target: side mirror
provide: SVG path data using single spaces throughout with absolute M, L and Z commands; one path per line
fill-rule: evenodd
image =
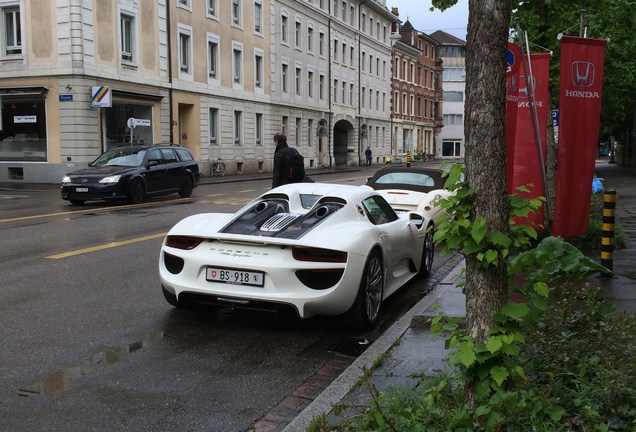
M 417 213 L 409 213 L 409 222 L 415 226 L 417 227 L 415 228 L 421 229 L 423 225 L 424 221 L 424 217 L 421 215 Z
M 159 163 L 155 160 L 150 160 L 147 165 L 148 169 L 154 166 L 157 166 L 158 164 Z

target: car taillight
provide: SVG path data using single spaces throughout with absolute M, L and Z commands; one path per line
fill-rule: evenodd
M 293 258 L 299 261 L 329 262 L 344 263 L 347 261 L 347 253 L 345 252 L 320 248 L 298 247 L 293 247 L 292 252 Z
M 172 247 L 177 249 L 190 250 L 195 248 L 202 243 L 204 239 L 195 237 L 181 236 L 168 236 L 166 242 L 166 246 Z

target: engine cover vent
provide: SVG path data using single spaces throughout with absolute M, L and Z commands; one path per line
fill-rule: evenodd
M 301 215 L 296 213 L 278 213 L 269 219 L 260 227 L 260 231 L 273 232 L 281 231 Z

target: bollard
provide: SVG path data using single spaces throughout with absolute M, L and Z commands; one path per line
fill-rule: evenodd
M 409 167 L 410 167 L 411 161 L 411 155 L 410 151 L 407 151 L 406 156 L 406 166 Z
M 614 189 L 605 189 L 603 197 L 603 206 L 601 250 L 601 265 L 611 271 L 613 270 L 613 258 L 615 235 L 615 226 L 616 192 Z M 610 277 L 612 276 L 603 272 L 603 277 Z

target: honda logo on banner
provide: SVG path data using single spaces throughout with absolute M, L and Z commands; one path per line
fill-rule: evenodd
M 600 122 L 601 101 L 603 74 L 606 40 L 566 36 L 561 39 L 561 65 L 559 111 L 559 145 L 557 159 L 556 199 L 553 235 L 571 237 L 585 234 L 588 227 L 592 183 Z
M 575 87 L 591 87 L 594 83 L 594 78 L 595 68 L 593 63 L 581 61 L 574 61 L 572 64 L 572 81 Z

